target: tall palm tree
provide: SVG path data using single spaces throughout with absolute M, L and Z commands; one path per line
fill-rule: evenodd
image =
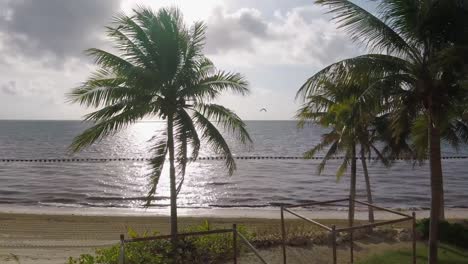
M 378 118 L 377 114 L 380 109 L 378 105 L 367 102 L 360 101 L 359 97 L 365 89 L 364 82 L 358 83 L 343 82 L 339 83 L 332 83 L 325 81 L 314 87 L 313 92 L 308 93 L 307 96 L 302 98 L 305 102 L 298 112 L 299 126 L 303 127 L 305 123 L 311 121 L 324 127 L 330 128 L 331 131 L 322 135 L 322 141 L 309 151 L 305 153 L 305 158 L 311 158 L 319 152 L 328 147 L 323 159 L 318 168 L 318 173 L 321 174 L 325 167 L 328 160 L 341 153 L 345 153 L 342 163 L 337 171 L 337 175 L 338 179 L 346 172 L 349 164 L 351 165 L 350 184 L 349 224 L 352 225 L 354 221 L 354 199 L 356 191 L 356 177 L 357 159 L 361 159 L 365 179 L 368 202 L 372 203 L 372 195 L 366 159 L 370 159 L 371 156 L 375 154 L 380 161 L 386 166 L 390 165 L 389 160 L 379 150 L 376 146 L 378 138 L 376 132 L 381 131 L 376 129 L 373 123 Z M 374 223 L 374 216 L 372 207 L 369 207 L 369 221 Z M 304 96 L 302 89 L 307 88 L 307 83 L 298 92 L 298 97 Z M 360 144 L 360 151 L 357 153 L 356 147 Z
M 227 90 L 244 96 L 249 92 L 247 82 L 240 74 L 220 71 L 203 54 L 206 26 L 200 22 L 195 23 L 189 30 L 184 23 L 181 13 L 176 9 L 161 9 L 155 12 L 150 9 L 138 7 L 131 16 L 121 14 L 115 17 L 113 24 L 107 28 L 107 36 L 112 40 L 117 53 L 112 53 L 99 49 L 90 49 L 86 52 L 94 58 L 99 69 L 79 87 L 73 90 L 69 96 L 72 102 L 99 109 L 85 116 L 85 121 L 91 121 L 93 125 L 75 138 L 71 146 L 72 151 L 78 151 L 144 118 L 157 118 L 165 120 L 166 132 L 156 136 L 153 154 L 150 164 L 152 168 L 149 196 L 154 196 L 167 155 L 169 159 L 170 196 L 171 202 L 171 233 L 173 242 L 177 240 L 177 196 L 183 183 L 187 164 L 192 160 L 197 159 L 201 144 L 205 142 L 225 159 L 225 164 L 231 175 L 236 170 L 236 165 L 228 145 L 218 127 L 233 134 L 243 143 L 251 142 L 245 123 L 232 111 L 220 105 L 211 102 Z M 177 185 L 176 169 L 180 179 Z
M 444 217 L 443 208 L 443 179 L 440 148 L 445 127 L 456 127 L 454 136 L 463 140 L 463 135 L 466 131 L 466 121 L 460 113 L 467 110 L 460 110 L 466 103 L 468 94 L 465 81 L 467 75 L 468 47 L 468 5 L 466 1 L 448 0 L 380 0 L 375 15 L 348 0 L 316 0 L 317 4 L 329 7 L 335 21 L 356 41 L 363 41 L 372 53 L 348 59 L 332 64 L 311 77 L 308 82 L 308 88 L 304 90 L 305 95 L 324 78 L 332 82 L 338 79 L 348 79 L 370 74 L 379 76 L 363 95 L 364 99 L 374 96 L 377 89 L 386 91 L 385 97 L 381 92 L 377 93 L 390 107 L 393 120 L 392 128 L 395 134 L 414 125 L 416 120 L 425 120 L 427 131 L 427 145 L 431 174 L 431 218 L 429 244 L 429 264 L 437 263 L 438 231 L 439 220 Z

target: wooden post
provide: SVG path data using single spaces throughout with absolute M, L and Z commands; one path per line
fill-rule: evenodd
M 233 260 L 234 264 L 237 264 L 237 252 L 238 254 L 237 247 L 237 225 L 235 224 L 233 224 L 233 253 L 234 251 L 233 256 Z
M 354 253 L 353 232 L 355 231 L 351 230 L 349 234 L 350 236 L 350 263 L 353 264 L 354 262 Z
M 333 264 L 337 264 L 337 256 L 336 233 L 336 226 L 334 225 L 332 225 L 331 237 L 332 247 L 333 260 Z
M 122 233 L 120 236 L 120 249 L 119 260 L 119 264 L 125 264 L 125 245 L 124 236 Z
M 353 227 L 354 223 L 355 209 L 355 201 L 353 196 L 356 194 L 352 193 L 350 196 L 349 211 L 349 227 Z M 354 251 L 353 238 L 353 234 L 354 230 L 350 230 L 349 232 L 350 246 L 350 263 L 353 264 L 354 262 Z
M 416 264 L 416 215 L 414 211 L 412 214 L 413 219 L 412 220 L 412 234 L 413 238 L 412 245 L 413 264 Z
M 286 250 L 286 232 L 285 227 L 284 210 L 284 206 L 281 206 L 281 226 L 282 238 L 282 242 L 283 260 L 283 264 L 285 264 L 287 263 Z

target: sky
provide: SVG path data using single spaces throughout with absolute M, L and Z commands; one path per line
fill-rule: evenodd
M 357 43 L 352 43 L 342 30 L 337 29 L 324 8 L 314 5 L 312 0 L 205 0 L 201 1 L 187 0 L 98 0 L 0 0 L 0 119 L 36 119 L 77 120 L 92 110 L 68 103 L 65 95 L 87 78 L 93 70 L 92 61 L 82 53 L 87 48 L 108 48 L 112 45 L 106 38 L 104 32 L 112 17 L 120 12 L 130 13 L 137 5 L 148 6 L 156 10 L 162 7 L 180 7 L 188 26 L 199 19 L 208 25 L 205 53 L 219 69 L 242 73 L 250 83 L 251 94 L 246 97 L 226 94 L 218 102 L 232 109 L 244 120 L 291 120 L 300 103 L 294 99 L 296 92 L 305 81 L 317 71 L 333 62 L 364 53 Z M 267 112 L 259 112 L 260 108 L 267 108 Z M 369 4 L 357 1 L 365 6 Z

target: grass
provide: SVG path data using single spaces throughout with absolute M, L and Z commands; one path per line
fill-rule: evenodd
M 359 262 L 359 264 L 383 264 L 406 263 L 411 263 L 412 258 L 412 254 L 410 249 L 401 249 L 397 250 L 393 250 L 389 251 L 379 254 L 375 254 L 362 261 Z M 459 264 L 468 263 L 468 251 L 459 249 L 454 247 L 442 244 L 439 248 L 439 264 Z M 427 259 L 427 246 L 419 245 L 417 249 L 417 263 L 426 263 Z

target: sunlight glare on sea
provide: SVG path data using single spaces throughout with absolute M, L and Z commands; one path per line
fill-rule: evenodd
M 186 178 L 177 202 L 180 208 L 253 207 L 269 207 L 284 203 L 292 203 L 341 198 L 347 195 L 349 183 L 346 175 L 337 183 L 335 173 L 340 160 L 331 160 L 322 175 L 316 174 L 319 160 L 283 159 L 237 159 L 237 172 L 229 177 L 223 160 L 198 160 L 187 167 Z M 85 207 L 97 207 L 140 208 L 144 205 L 149 186 L 149 176 L 151 169 L 147 161 L 137 160 L 117 161 L 103 162 L 4 162 L 0 164 L 0 203 L 14 206 Z M 105 139 L 76 154 L 70 154 L 67 149 L 74 137 L 86 128 L 87 124 L 76 121 L 0 121 L 0 159 L 120 159 L 124 158 L 137 159 L 152 157 L 151 147 L 156 143 L 149 141 L 154 136 L 160 135 L 165 126 L 163 122 L 140 122 L 111 137 Z M 419 167 L 404 161 L 398 161 L 389 169 L 376 162 L 370 162 L 369 169 L 376 203 L 392 208 L 428 208 L 430 200 L 429 176 L 428 164 Z M 323 129 L 311 126 L 303 130 L 297 129 L 295 121 L 246 121 L 247 127 L 254 142 L 251 147 L 239 145 L 231 136 L 225 135 L 234 156 L 275 157 L 300 156 L 307 150 L 319 142 Z M 447 207 L 466 207 L 468 185 L 465 160 L 443 160 Z M 157 207 L 169 206 L 169 192 L 168 165 L 166 161 L 153 204 Z M 460 154 L 445 145 L 443 155 L 468 155 L 467 147 L 460 147 Z M 366 197 L 360 168 L 358 168 L 358 197 Z M 199 154 L 204 157 L 217 155 L 204 145 Z

